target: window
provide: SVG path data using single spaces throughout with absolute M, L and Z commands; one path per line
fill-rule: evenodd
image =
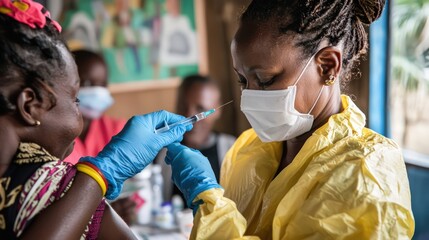
M 403 148 L 427 157 L 427 162 L 429 167 L 429 0 L 399 0 L 393 3 L 391 22 L 392 32 L 391 30 L 392 49 L 391 64 L 392 70 L 389 82 L 390 90 L 388 103 L 390 110 L 389 119 L 391 137 Z
M 427 226 L 429 222 L 429 209 L 427 205 L 429 198 L 427 187 L 429 180 L 429 0 L 397 0 L 392 3 L 390 22 L 391 26 L 390 37 L 391 42 L 390 69 L 390 76 L 388 80 L 388 108 L 387 121 L 389 135 L 403 148 L 404 158 L 406 162 L 411 192 L 412 207 L 415 220 L 415 233 L 413 239 L 428 239 L 429 233 Z

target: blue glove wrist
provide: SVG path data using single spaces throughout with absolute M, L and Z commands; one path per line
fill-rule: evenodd
M 184 197 L 187 199 L 187 203 L 188 207 L 194 210 L 194 214 L 202 202 L 196 201 L 194 201 L 200 193 L 213 188 L 219 188 L 223 189 L 222 188 L 217 182 L 215 183 L 210 183 L 202 185 L 199 186 L 192 191 L 190 191 L 189 196 L 188 198 Z

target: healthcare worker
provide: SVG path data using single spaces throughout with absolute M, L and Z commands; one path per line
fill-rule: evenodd
M 351 69 L 360 56 L 366 52 L 368 43 L 365 28 L 379 17 L 385 4 L 385 0 L 253 0 L 241 17 L 240 25 L 231 45 L 233 64 L 242 86 L 241 107 L 252 127 L 241 135 L 225 157 L 221 171 L 220 186 L 216 181 L 208 162 L 200 153 L 177 143 L 168 146 L 166 162 L 171 165 L 174 182 L 185 195 L 188 205 L 194 209 L 195 217 L 191 239 L 409 239 L 414 235 L 414 221 L 411 209 L 409 185 L 401 150 L 394 142 L 365 127 L 365 116 L 346 95 L 341 95 L 341 86 L 351 78 Z

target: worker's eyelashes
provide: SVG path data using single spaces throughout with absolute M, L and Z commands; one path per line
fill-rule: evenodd
M 247 81 L 245 77 L 240 74 L 236 74 L 238 75 L 238 82 L 242 89 L 246 89 L 247 87 Z
M 266 81 L 259 81 L 258 79 L 258 86 L 263 89 L 266 89 L 264 88 L 268 87 L 274 83 L 276 79 L 275 77 L 271 78 L 270 80 Z
M 260 89 L 265 89 L 273 84 L 276 80 L 276 76 L 269 78 L 265 78 L 269 80 L 260 80 L 258 76 L 257 84 Z M 238 82 L 242 89 L 247 89 L 248 87 L 248 80 L 242 75 L 237 73 L 238 78 Z

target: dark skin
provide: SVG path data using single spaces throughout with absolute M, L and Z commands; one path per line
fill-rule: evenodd
M 304 57 L 301 49 L 293 45 L 294 40 L 292 36 L 284 35 L 280 37 L 273 34 L 278 26 L 271 19 L 264 23 L 249 21 L 242 22 L 231 45 L 231 49 L 234 68 L 244 88 L 256 90 L 281 90 L 293 85 L 310 58 Z M 338 79 L 341 73 L 342 50 L 338 47 L 329 47 L 322 42 L 318 52 L 311 61 L 306 70 L 297 84 L 297 91 L 295 107 L 300 113 L 308 113 L 315 102 L 319 93 L 325 81 L 330 75 L 334 75 L 337 79 L 334 85 L 324 87 L 319 100 L 311 113 L 314 117 L 314 122 L 310 131 L 293 139 L 283 142 L 283 152 L 277 173 L 281 171 L 291 163 L 306 141 L 314 131 L 325 123 L 331 115 L 339 113 L 341 109 L 340 86 Z
M 166 0 L 165 5 L 166 11 L 173 16 L 179 16 L 180 14 L 180 0 Z
M 98 58 L 94 57 L 89 57 L 81 62 L 77 62 L 78 66 L 77 65 L 80 82 L 80 86 L 83 87 L 99 86 L 103 87 L 107 87 L 108 81 L 108 72 L 107 67 L 103 61 Z M 135 209 L 136 203 L 129 198 L 122 198 L 110 203 L 118 215 L 121 216 L 125 223 L 130 224 L 135 220 Z M 83 116 L 83 129 L 79 137 L 85 143 L 89 128 L 92 122 L 92 119 Z
M 37 143 L 53 155 L 59 158 L 63 158 L 71 152 L 74 140 L 79 134 L 82 128 L 82 120 L 77 103 L 76 98 L 79 87 L 79 80 L 75 63 L 70 54 L 64 47 L 60 47 L 64 59 L 67 64 L 64 69 L 58 69 L 55 83 L 52 88 L 56 96 L 57 102 L 53 107 L 47 98 L 38 100 L 33 89 L 27 87 L 21 91 L 16 102 L 17 110 L 14 114 L 0 116 L 0 142 L 3 146 L 0 154 L 2 167 L 0 175 L 2 175 L 11 162 L 20 142 L 24 141 Z M 103 197 L 97 182 L 85 174 L 78 172 L 71 187 L 65 196 L 41 212 L 25 230 L 21 238 L 26 239 L 79 239 L 90 219 Z M 131 231 L 118 215 L 108 207 L 103 217 L 100 235 L 102 239 L 136 239 Z M 42 125 L 36 126 L 36 121 L 40 121 Z
M 185 91 L 183 95 L 183 99 L 179 99 L 181 107 L 178 113 L 184 116 L 191 116 L 204 111 L 218 107 L 220 104 L 220 92 L 218 88 L 212 84 L 194 83 L 190 88 Z M 220 117 L 220 112 L 217 111 L 209 117 L 203 121 L 195 123 L 193 129 L 189 132 L 187 132 L 184 136 L 183 142 L 186 146 L 197 149 L 201 149 L 206 144 L 211 133 L 215 123 Z

